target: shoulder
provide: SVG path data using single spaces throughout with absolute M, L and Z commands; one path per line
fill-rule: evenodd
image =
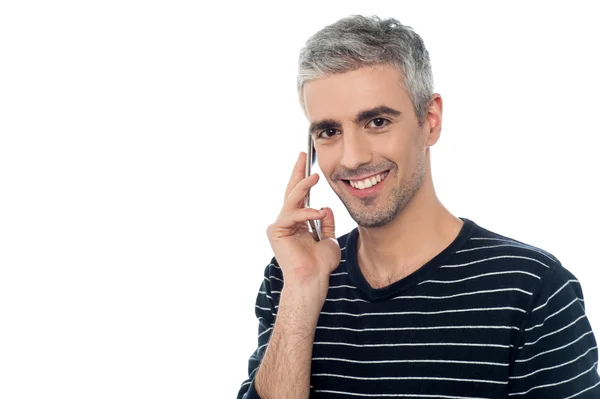
M 543 290 L 557 288 L 571 280 L 576 280 L 574 276 L 564 267 L 556 256 L 546 249 L 518 239 L 492 231 L 475 224 L 467 239 L 463 242 L 446 264 L 442 265 L 438 274 L 440 279 L 458 283 L 462 281 L 466 284 L 463 289 L 476 289 L 488 292 L 521 293 L 527 297 L 527 303 Z
M 470 285 L 469 289 L 476 287 L 481 290 L 522 293 L 523 297 L 516 295 L 511 297 L 519 303 L 519 307 L 529 312 L 550 300 L 551 304 L 563 306 L 572 302 L 580 302 L 583 306 L 583 294 L 580 283 L 571 271 L 567 269 L 553 253 L 541 247 L 484 228 L 476 225 L 470 236 L 456 252 L 449 264 L 442 266 L 448 279 L 454 281 L 464 281 Z M 508 300 L 505 296 L 502 300 Z M 554 305 L 548 309 L 554 309 Z
M 562 265 L 558 258 L 547 250 L 539 247 L 487 229 L 476 225 L 470 238 L 457 253 L 457 257 L 477 263 L 494 263 L 499 270 L 516 271 L 532 274 L 536 279 L 540 280 L 547 276 L 565 276 L 570 273 Z

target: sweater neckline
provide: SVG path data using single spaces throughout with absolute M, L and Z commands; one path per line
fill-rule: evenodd
M 351 279 L 367 300 L 372 301 L 384 300 L 403 291 L 407 290 L 421 282 L 431 273 L 437 269 L 451 258 L 458 249 L 471 237 L 476 224 L 468 218 L 459 217 L 464 223 L 455 239 L 444 249 L 434 257 L 414 272 L 387 286 L 379 288 L 374 288 L 367 282 L 358 265 L 357 251 L 358 227 L 355 228 L 349 233 L 346 245 L 346 267 Z

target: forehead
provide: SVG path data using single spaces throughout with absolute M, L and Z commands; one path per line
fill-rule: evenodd
M 382 104 L 398 109 L 406 110 L 411 107 L 410 98 L 401 83 L 402 75 L 395 67 L 378 65 L 374 67 L 365 67 L 341 74 L 333 74 L 316 80 L 310 81 L 305 84 L 303 93 L 306 110 L 309 121 L 314 121 L 326 118 L 350 120 L 354 118 L 357 111 Z

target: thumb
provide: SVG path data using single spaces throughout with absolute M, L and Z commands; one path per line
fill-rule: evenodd
M 325 218 L 321 222 L 321 234 L 323 239 L 331 238 L 336 239 L 335 230 L 335 223 L 334 216 L 332 211 L 330 207 L 321 208 L 327 212 Z

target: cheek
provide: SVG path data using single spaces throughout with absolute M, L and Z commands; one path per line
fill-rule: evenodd
M 315 165 L 317 165 L 324 175 L 327 176 L 331 175 L 335 169 L 337 164 L 335 163 L 338 161 L 337 156 L 335 149 L 323 146 L 316 149 L 316 160 Z
M 334 165 L 329 161 L 325 162 L 318 162 L 321 176 L 321 178 L 327 178 L 328 181 L 330 179 L 329 178 L 335 170 L 335 165 Z
M 389 140 L 386 145 L 377 149 L 379 156 L 395 170 L 391 177 L 395 181 L 400 180 L 404 180 L 412 175 L 417 169 L 420 157 L 423 156 L 416 144 L 407 140 Z
M 400 166 L 412 152 L 415 144 L 404 139 L 399 134 L 391 135 L 385 140 L 381 140 L 373 144 L 372 148 L 374 153 L 384 158 L 392 161 Z

